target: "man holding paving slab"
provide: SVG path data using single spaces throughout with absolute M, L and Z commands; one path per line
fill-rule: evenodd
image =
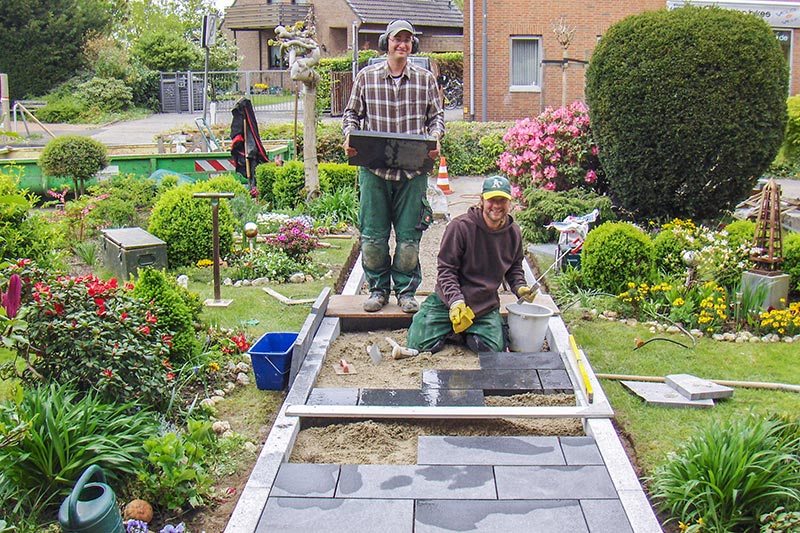
M 501 176 L 492 176 L 484 179 L 479 206 L 471 207 L 468 212 L 455 218 L 448 224 L 440 245 L 435 292 L 427 298 L 414 318 L 408 332 L 408 347 L 434 353 L 443 349 L 446 339 L 454 334 L 465 333 L 467 346 L 475 352 L 500 352 L 505 348 L 498 290 L 504 279 L 519 298 L 532 302 L 536 294 L 526 283 L 522 264 L 523 254 L 521 230 L 510 215 L 512 197 L 509 180 Z
M 421 269 L 419 263 L 419 244 L 422 234 L 432 221 L 432 211 L 426 199 L 427 172 L 405 165 L 389 166 L 385 168 L 359 167 L 360 200 L 359 226 L 361 233 L 362 263 L 371 294 L 363 306 L 365 311 L 376 312 L 386 305 L 393 289 L 403 312 L 414 313 L 420 308 L 414 296 L 421 281 Z M 412 25 L 406 20 L 394 20 L 379 38 L 379 48 L 387 53 L 387 61 L 363 68 L 357 75 L 350 98 L 343 114 L 344 151 L 351 160 L 371 154 L 361 154 L 351 143 L 351 133 L 355 139 L 359 131 L 383 133 L 387 139 L 415 136 L 429 140 L 432 146 L 408 141 L 408 146 L 422 146 L 422 158 L 438 159 L 444 128 L 444 115 L 435 78 L 431 72 L 408 61 L 409 55 L 418 51 L 419 43 Z M 393 259 L 389 253 L 389 237 L 394 227 L 396 245 Z M 405 154 L 394 154 L 393 160 L 412 158 L 407 149 Z

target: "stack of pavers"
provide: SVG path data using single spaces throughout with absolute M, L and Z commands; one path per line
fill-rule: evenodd
M 330 533 L 344 531 L 398 533 L 426 533 L 468 531 L 535 531 L 543 533 L 633 533 L 613 482 L 594 438 L 590 436 L 419 436 L 416 464 L 332 464 L 282 463 L 256 531 L 260 532 L 287 532 L 312 531 Z M 314 388 L 306 404 L 321 405 L 440 406 L 484 406 L 484 396 L 536 393 L 541 394 L 574 393 L 574 388 L 560 354 L 553 352 L 529 353 L 480 353 L 480 370 L 424 370 L 420 389 Z
M 480 369 L 472 370 L 423 370 L 421 389 L 314 388 L 306 403 L 310 405 L 371 405 L 394 406 L 484 406 L 484 395 L 505 396 L 526 393 L 551 394 L 573 392 L 573 386 L 561 357 L 556 352 L 517 353 L 499 352 L 479 353 Z
M 675 374 L 666 376 L 664 382 L 623 381 L 620 383 L 645 400 L 647 404 L 669 407 L 712 408 L 715 400 L 731 398 L 733 394 L 733 389 L 689 374 Z

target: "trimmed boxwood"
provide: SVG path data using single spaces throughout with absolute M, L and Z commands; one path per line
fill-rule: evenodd
M 649 281 L 653 268 L 654 249 L 650 237 L 639 228 L 627 222 L 606 222 L 589 232 L 583 246 L 581 262 L 584 282 L 590 288 L 613 294 L 619 294 L 627 282 Z
M 790 233 L 783 238 L 783 249 L 784 261 L 782 265 L 782 270 L 786 273 L 790 275 L 791 279 L 790 283 L 792 288 L 797 291 L 800 291 L 800 233 Z
M 781 143 L 785 126 L 788 67 L 770 26 L 757 17 L 728 9 L 686 7 L 677 9 L 648 12 L 626 18 L 610 28 L 596 48 L 587 71 L 586 95 L 595 136 L 600 148 L 600 158 L 617 201 L 638 218 L 712 218 L 747 196 L 759 175 L 768 168 Z

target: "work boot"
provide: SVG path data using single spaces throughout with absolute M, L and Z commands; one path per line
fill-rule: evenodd
M 426 351 L 428 351 L 432 354 L 434 354 L 440 351 L 444 348 L 445 344 L 445 338 L 440 338 L 431 348 Z
M 363 306 L 364 311 L 369 312 L 376 312 L 382 309 L 388 302 L 388 295 L 381 291 L 372 291 L 368 299 L 364 301 Z
M 466 334 L 466 343 L 469 348 L 476 353 L 480 353 L 491 352 L 493 351 L 481 338 L 474 334 Z
M 411 314 L 416 313 L 419 309 L 419 305 L 414 296 L 409 294 L 404 295 L 398 295 L 398 304 L 403 312 Z

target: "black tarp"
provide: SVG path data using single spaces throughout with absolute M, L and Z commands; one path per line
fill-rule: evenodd
M 231 152 L 237 172 L 246 178 L 251 189 L 256 186 L 255 177 L 255 167 L 259 164 L 269 161 L 267 155 L 260 138 L 256 117 L 250 100 L 242 97 L 234 106 L 232 110 L 231 135 Z

